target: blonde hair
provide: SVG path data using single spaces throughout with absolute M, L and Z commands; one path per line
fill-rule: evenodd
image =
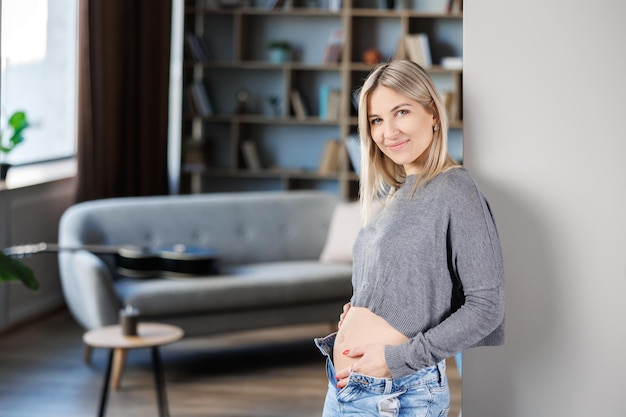
M 383 153 L 373 141 L 368 118 L 368 101 L 373 91 L 379 86 L 383 86 L 419 103 L 429 112 L 434 114 L 440 129 L 434 131 L 432 143 L 426 151 L 427 155 L 423 168 L 415 185 L 415 189 L 429 181 L 439 174 L 458 165 L 449 155 L 447 146 L 448 136 L 448 119 L 445 106 L 430 77 L 422 67 L 412 61 L 398 60 L 379 65 L 369 74 L 360 90 L 358 121 L 361 149 L 361 162 L 360 194 L 362 217 L 364 225 L 371 220 L 373 203 L 383 197 L 390 197 L 394 191 L 402 186 L 406 178 L 404 167 L 395 163 Z

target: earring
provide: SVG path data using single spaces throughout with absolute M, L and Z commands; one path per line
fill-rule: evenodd
M 433 126 L 433 131 L 436 132 L 439 130 L 439 125 L 437 124 Z

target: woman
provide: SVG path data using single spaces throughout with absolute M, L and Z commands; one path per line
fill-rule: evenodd
M 324 416 L 447 416 L 450 400 L 444 360 L 473 346 L 498 345 L 504 343 L 504 276 L 501 250 L 495 224 L 487 202 L 467 171 L 455 163 L 447 153 L 448 120 L 442 101 L 426 71 L 413 62 L 401 60 L 380 65 L 366 79 L 360 93 L 358 122 L 362 146 L 360 196 L 364 225 L 353 247 L 353 296 L 341 315 L 337 333 L 315 341 L 327 358 L 327 370 L 330 383 L 324 407 Z M 381 197 L 385 197 L 385 208 L 374 217 L 372 209 Z

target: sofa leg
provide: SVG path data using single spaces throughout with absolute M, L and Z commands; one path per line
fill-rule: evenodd
M 126 358 L 127 353 L 127 349 L 115 348 L 114 351 L 113 365 L 110 386 L 113 390 L 118 390 L 120 385 Z
M 92 363 L 91 362 L 91 356 L 94 348 L 86 344 L 84 346 L 84 354 L 83 358 L 85 363 L 88 364 Z

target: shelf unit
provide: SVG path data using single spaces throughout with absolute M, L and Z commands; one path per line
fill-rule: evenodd
M 363 53 L 374 47 L 385 61 L 394 57 L 398 43 L 407 34 L 424 33 L 428 35 L 433 64 L 428 70 L 441 92 L 449 92 L 458 111 L 450 126 L 450 148 L 453 156 L 460 159 L 462 151 L 462 70 L 441 67 L 442 58 L 447 56 L 462 57 L 462 12 L 447 12 L 447 0 L 406 0 L 391 10 L 382 7 L 377 0 L 345 0 L 336 11 L 328 7 L 328 0 L 286 0 L 280 9 L 268 7 L 268 1 L 236 0 L 237 6 L 219 7 L 226 0 L 186 0 L 184 29 L 186 41 L 183 65 L 183 82 L 181 191 L 194 193 L 219 191 L 321 189 L 336 193 L 346 199 L 355 199 L 358 189 L 358 177 L 353 170 L 344 144 L 346 139 L 357 132 L 356 110 L 352 102 L 352 95 L 375 65 L 363 63 Z M 270 62 L 268 44 L 274 40 L 288 40 L 292 47 L 290 61 L 279 63 Z M 339 142 L 335 171 L 320 173 L 319 166 L 326 145 L 331 139 Z M 325 62 L 330 35 L 338 30 L 344 34 L 339 62 Z M 189 87 L 194 83 L 203 87 L 210 103 L 210 110 L 199 111 Z M 338 103 L 336 112 L 323 118 L 327 101 L 321 98 L 321 89 L 337 91 Z M 296 89 L 309 112 L 305 117 L 296 117 L 290 94 Z M 251 169 L 250 161 L 242 149 L 244 143 L 252 144 L 259 168 Z M 206 46 L 204 57 L 199 56 L 197 39 L 195 55 L 187 42 L 191 33 Z

